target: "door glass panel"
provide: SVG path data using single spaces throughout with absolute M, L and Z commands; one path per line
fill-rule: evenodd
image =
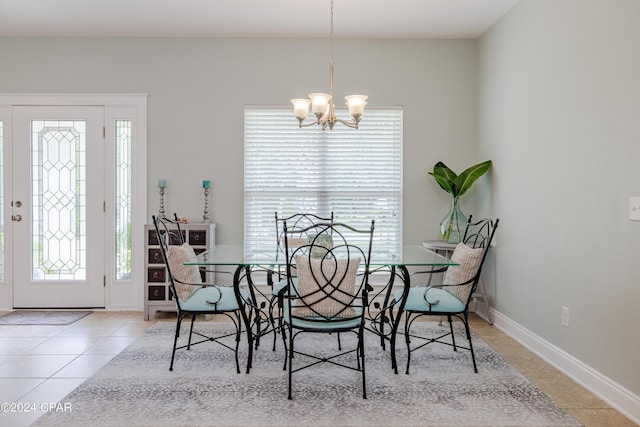
M 82 120 L 62 120 L 56 121 L 46 120 L 35 120 L 31 122 L 32 172 L 32 269 L 32 280 L 85 280 L 87 271 L 86 246 L 86 122 Z
M 116 120 L 116 140 L 115 149 L 116 153 L 115 174 L 115 230 L 116 234 L 115 239 L 115 276 L 116 280 L 130 280 L 132 264 L 131 259 L 131 249 L 132 237 L 131 232 L 132 200 L 131 175 L 132 169 L 131 159 L 132 125 L 131 120 Z

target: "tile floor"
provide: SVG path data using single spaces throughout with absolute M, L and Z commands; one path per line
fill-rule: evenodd
M 141 312 L 95 312 L 71 325 L 63 326 L 0 326 L 0 403 L 7 402 L 36 403 L 35 412 L 12 413 L 0 412 L 0 426 L 28 426 L 36 420 L 51 403 L 61 402 L 66 395 L 103 366 L 113 357 L 125 348 L 155 322 L 145 321 Z M 496 328 L 489 325 L 482 319 L 473 317 L 472 329 L 500 353 L 509 362 L 577 419 L 587 427 L 631 427 L 637 425 L 530 352 Z M 173 321 L 171 314 L 160 314 L 158 320 Z

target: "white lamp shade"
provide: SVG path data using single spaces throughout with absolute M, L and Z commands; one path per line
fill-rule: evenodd
M 351 116 L 358 115 L 362 115 L 365 107 L 367 103 L 366 101 L 368 97 L 363 95 L 351 95 L 345 97 L 347 107 L 348 105 L 349 112 Z
M 291 102 L 293 105 L 295 117 L 300 120 L 305 120 L 307 116 L 309 111 L 309 107 L 312 101 L 308 99 L 292 99 Z
M 311 100 L 311 108 L 313 113 L 317 115 L 319 114 L 322 115 L 326 113 L 331 97 L 330 95 L 323 93 L 313 93 L 308 96 Z

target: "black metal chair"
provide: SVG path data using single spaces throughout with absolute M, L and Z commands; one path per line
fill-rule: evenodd
M 292 247 L 294 243 L 298 245 L 307 243 L 308 234 L 307 230 L 309 226 L 318 223 L 328 223 L 333 224 L 334 220 L 334 214 L 332 211 L 329 217 L 324 217 L 311 213 L 298 213 L 284 217 L 279 217 L 277 212 L 275 212 L 275 225 L 277 249 L 278 256 L 284 256 L 284 233 L 283 224 L 287 222 L 290 237 L 289 242 Z M 267 275 L 267 282 L 271 290 L 271 294 L 269 304 L 269 317 L 271 322 L 274 326 L 274 330 L 280 331 L 282 326 L 282 312 L 284 296 L 287 286 L 286 276 L 283 269 L 276 267 L 268 270 Z M 274 333 L 273 350 L 276 348 L 276 336 Z M 298 280 L 294 277 L 294 284 Z
M 185 348 L 190 351 L 191 346 L 206 342 L 214 342 L 226 348 L 235 352 L 235 356 L 237 372 L 240 373 L 238 351 L 242 329 L 241 313 L 244 303 L 238 301 L 233 287 L 202 283 L 201 269 L 196 266 L 189 266 L 183 264 L 196 256 L 195 252 L 185 241 L 185 235 L 180 226 L 177 215 L 174 214 L 175 220 L 153 216 L 153 221 L 168 275 L 169 286 L 176 304 L 177 314 L 177 319 L 170 368 L 172 372 L 176 351 Z M 223 315 L 231 319 L 236 331 L 218 336 L 208 336 L 194 329 L 194 324 L 198 315 Z M 178 346 L 182 320 L 190 315 L 191 321 L 187 344 Z M 235 348 L 222 340 L 230 336 L 235 336 Z M 247 300 L 249 296 L 245 289 L 240 291 L 243 300 Z M 200 337 L 200 341 L 192 342 L 193 335 Z
M 346 224 L 332 223 L 318 223 L 301 230 L 291 230 L 287 221 L 283 221 L 284 247 L 287 259 L 286 266 L 287 289 L 283 294 L 285 303 L 283 319 L 282 337 L 287 354 L 284 367 L 288 369 L 288 399 L 292 398 L 292 374 L 322 363 L 328 363 L 362 372 L 362 397 L 366 399 L 366 382 L 364 340 L 364 309 L 367 305 L 367 298 L 372 237 L 375 223 L 371 221 L 371 228 L 364 230 L 356 229 Z M 303 351 L 296 346 L 296 339 L 302 334 L 340 334 L 349 332 L 355 333 L 356 345 L 347 344 L 348 349 L 342 351 L 342 345 L 338 342 L 338 349 L 331 355 L 319 355 Z M 301 231 L 312 237 L 303 244 L 290 245 L 291 240 Z M 355 353 L 356 359 L 355 367 L 341 358 L 345 355 Z M 367 241 L 359 246 L 348 243 L 351 241 Z M 297 365 L 294 370 L 294 360 Z
M 457 266 L 417 273 L 433 274 L 445 272 L 443 283 L 435 286 L 418 286 L 410 288 L 405 301 L 402 297 L 404 290 L 399 290 L 394 293 L 394 298 L 399 304 L 398 316 L 405 315 L 404 332 L 407 349 L 407 364 L 406 373 L 409 373 L 411 353 L 431 343 L 438 343 L 452 346 L 455 352 L 459 348 L 470 351 L 473 363 L 474 372 L 478 373 L 468 319 L 469 305 L 480 279 L 481 271 L 497 227 L 500 220 L 485 219 L 472 223 L 470 217 L 463 238 L 463 243 L 458 244 L 453 252 L 452 259 L 461 265 Z M 419 336 L 411 329 L 416 320 L 425 316 L 437 316 L 447 319 L 449 324 L 448 331 L 436 336 Z M 452 320 L 455 317 L 464 323 L 468 347 L 462 346 L 456 343 Z M 411 347 L 414 341 L 418 343 Z M 395 347 L 390 350 L 395 353 Z M 444 339 L 450 336 L 450 340 Z

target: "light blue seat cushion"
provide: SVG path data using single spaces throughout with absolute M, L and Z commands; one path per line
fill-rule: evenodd
M 422 312 L 453 313 L 462 313 L 465 309 L 465 304 L 460 301 L 457 297 L 448 291 L 440 288 L 430 288 L 427 294 L 427 298 L 432 304 L 430 308 L 424 298 L 426 287 L 415 287 L 410 288 L 406 303 L 404 307 L 405 311 Z M 402 297 L 403 290 L 399 290 L 394 293 L 394 297 L 399 304 Z M 440 301 L 436 304 L 434 303 Z
M 233 287 L 219 286 L 221 287 L 207 287 L 199 288 L 191 294 L 191 295 L 186 301 L 180 300 L 180 307 L 186 311 L 218 311 L 223 312 L 234 311 L 239 309 Z M 247 290 L 241 288 L 240 293 L 243 299 L 249 299 L 249 294 Z M 211 304 L 206 301 L 217 301 L 217 304 Z
M 296 318 L 293 319 L 292 324 L 295 327 L 299 328 L 320 330 L 343 329 L 350 329 L 357 328 L 362 321 L 363 310 L 362 307 L 354 307 L 354 309 L 358 318 L 350 319 L 346 320 L 338 317 L 333 318 L 330 322 L 320 322 L 308 321 Z M 289 315 L 288 310 L 285 310 L 284 317 L 285 321 L 289 322 Z

